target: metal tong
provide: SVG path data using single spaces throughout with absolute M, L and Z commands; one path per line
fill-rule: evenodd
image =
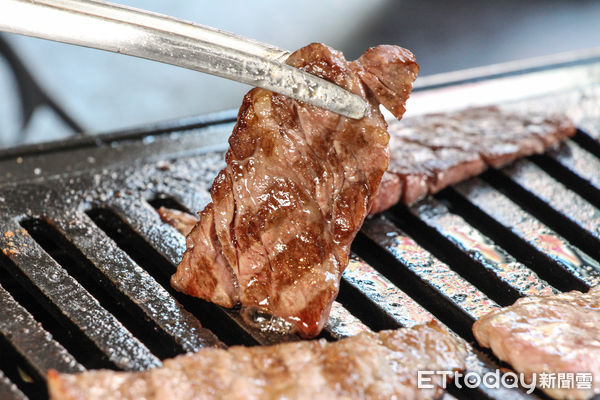
M 209 27 L 187 22 L 163 15 L 96 0 L 0 0 L 0 30 L 119 53 L 166 63 L 214 75 L 270 90 L 352 118 L 362 118 L 367 108 L 366 102 L 360 97 L 330 82 L 283 63 L 290 53 L 273 46 Z

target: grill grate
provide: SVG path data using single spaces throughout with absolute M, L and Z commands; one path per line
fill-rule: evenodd
M 64 143 L 20 148 L 0 153 L 0 307 L 0 398 L 44 398 L 44 372 L 49 368 L 72 372 L 101 367 L 135 370 L 158 366 L 161 359 L 208 346 L 268 344 L 299 339 L 261 331 L 245 325 L 236 310 L 228 310 L 175 292 L 167 283 L 186 246 L 183 236 L 160 220 L 155 208 L 166 206 L 183 210 L 199 210 L 209 201 L 208 188 L 223 163 L 224 140 L 230 131 L 235 114 L 230 113 L 93 139 L 72 139 Z M 574 289 L 585 290 L 600 281 L 600 148 L 598 128 L 600 88 L 590 73 L 584 89 L 576 87 L 551 96 L 515 101 L 507 107 L 567 110 L 583 129 L 574 138 L 541 156 L 535 156 L 457 185 L 411 207 L 398 206 L 367 221 L 353 244 L 351 262 L 343 275 L 340 294 L 322 336 L 332 341 L 370 329 L 376 330 L 410 326 L 436 319 L 467 341 L 474 342 L 470 327 L 474 320 L 496 307 L 507 305 L 522 296 L 545 294 Z M 484 371 L 506 366 L 476 345 L 470 368 Z M 544 398 L 543 394 L 526 395 L 523 391 L 478 389 L 476 394 L 496 398 Z M 447 397 L 468 398 L 474 393 L 449 387 Z M 438 93 L 433 89 L 416 92 L 417 104 Z M 466 87 L 474 87 L 477 94 L 488 81 L 455 86 L 458 94 Z M 558 70 L 569 75 L 569 67 L 581 71 L 582 65 L 551 69 L 553 80 Z M 491 81 L 523 82 L 523 76 L 495 78 Z M 590 64 L 593 72 L 600 64 Z M 441 91 L 455 90 L 446 85 Z
M 0 370 L 0 398 L 6 399 L 23 400 L 27 399 L 21 390 L 19 390 Z

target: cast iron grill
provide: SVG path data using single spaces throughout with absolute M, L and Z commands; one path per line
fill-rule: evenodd
M 236 115 L 231 112 L 135 131 L 8 150 L 0 155 L 0 399 L 45 398 L 45 370 L 52 368 L 69 373 L 91 368 L 137 370 L 158 366 L 161 359 L 208 346 L 255 345 L 296 339 L 254 329 L 244 324 L 236 310 L 229 310 L 175 292 L 167 283 L 185 248 L 184 237 L 161 221 L 155 209 L 164 206 L 190 211 L 200 210 L 209 201 L 208 188 L 223 163 L 224 144 Z M 418 105 L 451 93 L 456 107 L 491 102 L 476 95 L 483 86 L 503 84 L 505 88 L 558 75 L 571 79 L 584 71 L 584 81 L 574 81 L 570 87 L 544 87 L 532 100 L 515 91 L 509 107 L 567 111 L 581 127 L 575 137 L 544 155 L 530 157 L 450 188 L 411 207 L 398 206 L 367 221 L 353 244 L 353 256 L 342 281 L 340 293 L 322 337 L 332 341 L 368 329 L 376 330 L 410 326 L 437 318 L 466 341 L 472 342 L 471 323 L 495 307 L 509 305 L 521 296 L 548 294 L 574 289 L 585 290 L 600 282 L 600 134 L 598 60 L 594 59 L 505 76 L 499 75 L 467 84 L 430 79 L 431 86 L 419 88 L 412 110 L 418 110 Z M 476 345 L 470 369 L 488 370 L 506 366 Z M 537 392 L 530 396 L 517 389 L 477 389 L 477 395 L 503 399 L 545 397 Z M 445 396 L 466 397 L 475 394 L 450 386 Z M 498 102 L 509 100 L 499 95 Z

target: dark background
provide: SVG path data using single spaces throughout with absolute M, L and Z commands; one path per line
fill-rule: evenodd
M 307 0 L 299 2 L 229 0 L 217 2 L 180 0 L 122 0 L 125 4 L 167 14 L 230 31 L 292 50 L 313 41 L 320 41 L 342 50 L 350 60 L 370 46 L 383 43 L 400 45 L 413 50 L 421 67 L 421 76 L 502 62 L 600 46 L 600 3 L 596 1 L 506 1 L 358 0 Z M 36 81 L 42 92 L 47 93 L 81 129 L 89 133 L 103 132 L 146 124 L 158 121 L 238 107 L 248 86 L 174 67 L 108 53 L 35 39 L 4 34 L 4 39 Z M 71 135 L 74 129 L 48 107 L 37 107 L 29 119 L 24 117 L 13 71 L 4 58 L 0 57 L 0 147 L 26 142 L 51 140 Z

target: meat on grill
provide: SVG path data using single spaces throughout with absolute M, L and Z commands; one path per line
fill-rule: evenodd
M 537 385 L 554 398 L 584 399 L 600 392 L 600 287 L 594 287 L 587 294 L 575 291 L 544 297 L 529 297 L 519 299 L 511 306 L 496 310 L 478 320 L 472 327 L 476 339 L 483 347 L 489 347 L 498 358 L 511 364 L 516 371 L 525 373 L 528 377 L 537 372 Z M 545 384 L 540 385 L 540 373 L 554 373 L 554 386 L 544 388 Z M 570 374 L 571 387 L 560 387 L 558 380 L 560 372 L 564 381 L 568 381 L 565 374 Z M 588 380 L 590 387 L 589 391 L 580 386 L 579 391 L 576 385 L 578 380 Z
M 409 205 L 429 194 L 433 194 L 450 185 L 480 173 L 489 167 L 500 167 L 520 157 L 543 152 L 550 146 L 575 134 L 575 125 L 565 116 L 551 116 L 533 113 L 522 114 L 493 107 L 469 108 L 458 112 L 426 115 L 391 123 L 389 128 L 390 136 L 390 162 L 388 170 L 384 176 L 370 214 L 381 212 L 399 202 Z
M 162 221 L 170 225 L 185 236 L 189 234 L 195 225 L 199 220 L 193 215 L 186 212 L 174 209 L 163 207 L 161 207 L 157 210 L 159 214 Z
M 397 399 L 432 399 L 440 395 L 441 376 L 431 376 L 435 389 L 417 389 L 417 370 L 461 370 L 465 368 L 468 350 L 463 343 L 433 322 L 425 325 L 375 333 L 367 332 L 332 343 L 323 340 L 294 342 L 269 346 L 244 347 L 238 346 L 227 349 L 205 348 L 194 354 L 183 355 L 163 362 L 163 367 L 141 372 L 90 371 L 71 375 L 50 371 L 48 375 L 50 400 L 96 400 L 159 399 L 163 400 L 222 399 Z
M 244 97 L 226 156 L 226 168 L 219 173 L 211 188 L 212 200 L 200 214 L 200 220 L 187 237 L 187 249 L 171 283 L 178 290 L 230 308 L 241 302 L 243 315 L 249 323 L 254 323 L 252 316 L 268 314 L 278 318 L 303 337 L 313 337 L 321 331 L 339 287 L 340 276 L 347 264 L 351 243 L 369 210 L 389 159 L 387 125 L 379 109 L 380 102 L 400 118 L 418 68 L 410 51 L 394 46 L 380 46 L 369 49 L 356 61 L 348 63 L 340 52 L 321 44 L 312 44 L 293 53 L 286 63 L 329 80 L 369 101 L 367 115 L 358 121 L 261 89 L 253 89 Z

